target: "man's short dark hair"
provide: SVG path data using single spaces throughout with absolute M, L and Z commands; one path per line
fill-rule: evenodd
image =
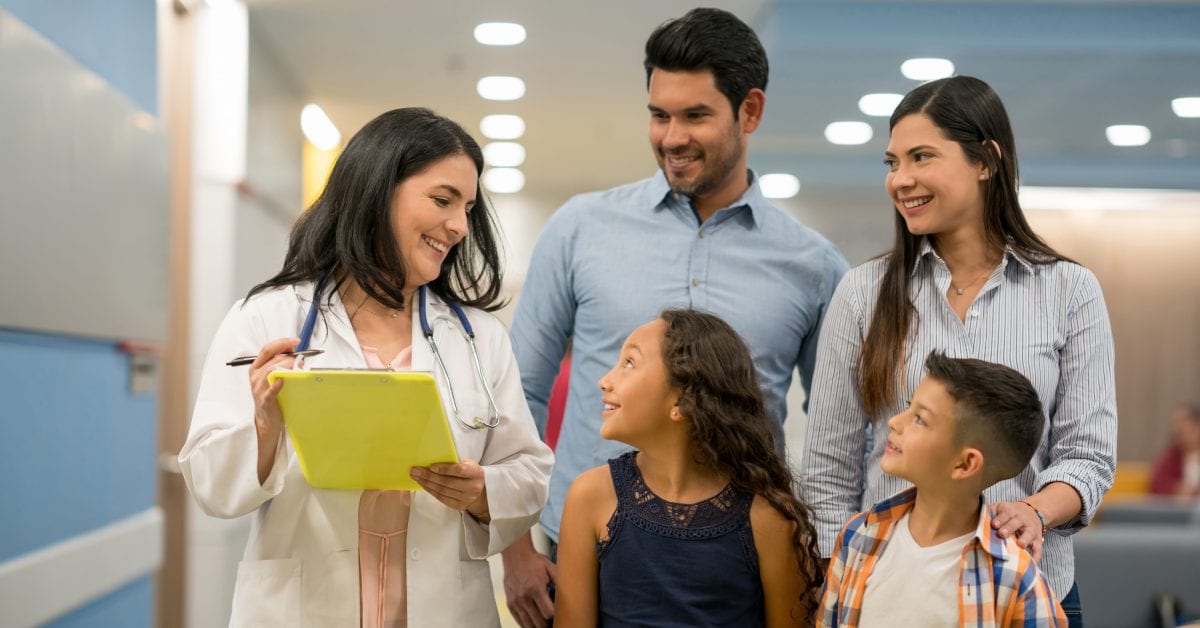
M 648 87 L 653 69 L 678 72 L 712 71 L 717 88 L 730 100 L 735 120 L 742 102 L 754 87 L 766 91 L 769 69 L 765 50 L 754 31 L 734 15 L 724 10 L 708 8 L 698 8 L 690 11 L 683 16 L 663 23 L 650 35 L 645 47 L 645 67 Z
M 985 460 L 985 477 L 989 484 L 1014 477 L 1026 467 L 1041 441 L 1045 419 L 1041 402 L 1034 387 L 1026 377 L 1012 368 L 983 360 L 951 358 L 936 350 L 929 354 L 925 363 L 928 376 L 940 382 L 955 401 L 955 442 L 977 448 L 983 452 Z

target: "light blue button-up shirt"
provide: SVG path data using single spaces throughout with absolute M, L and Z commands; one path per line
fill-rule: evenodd
M 661 171 L 649 179 L 604 191 L 575 196 L 554 213 L 537 242 L 515 316 L 511 334 L 525 392 L 536 423 L 544 435 L 549 394 L 569 339 L 573 342 L 569 390 L 547 505 L 541 523 L 551 537 L 557 540 L 565 494 L 576 475 L 626 451 L 629 446 L 600 438 L 602 404 L 598 381 L 615 363 L 625 338 L 637 327 L 656 318 L 664 308 L 692 308 L 712 312 L 727 321 L 746 340 L 755 361 L 768 412 L 779 421 L 778 439 L 782 439 L 782 422 L 787 415 L 786 393 L 797 366 L 806 392 L 811 384 L 819 329 L 836 284 L 849 266 L 832 243 L 766 201 L 754 181 L 742 197 L 701 224 L 687 197 L 674 195 Z

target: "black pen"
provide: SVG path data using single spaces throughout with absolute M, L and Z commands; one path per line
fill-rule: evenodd
M 286 352 L 278 354 L 279 355 L 294 357 L 304 357 L 315 356 L 324 352 L 320 349 L 310 349 L 297 352 Z M 235 358 L 227 363 L 228 366 L 241 366 L 253 363 L 258 358 L 257 354 L 253 356 L 244 356 Z

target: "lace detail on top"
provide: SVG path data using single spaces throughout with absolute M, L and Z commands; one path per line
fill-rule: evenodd
M 693 504 L 683 504 L 666 501 L 655 494 L 646 484 L 635 462 L 636 451 L 632 451 L 610 461 L 610 468 L 618 498 L 617 509 L 609 523 L 609 539 L 598 544 L 602 548 L 614 538 L 615 528 L 622 516 L 646 531 L 668 537 L 693 540 L 713 538 L 727 534 L 746 524 L 753 495 L 729 485 L 712 498 Z

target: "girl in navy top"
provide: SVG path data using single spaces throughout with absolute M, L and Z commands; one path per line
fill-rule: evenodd
M 629 444 L 636 449 L 578 476 L 567 495 L 560 536 L 555 622 L 562 626 L 787 626 L 809 624 L 822 578 L 814 530 L 807 506 L 797 498 L 793 475 L 776 448 L 748 349 L 730 325 L 712 315 L 689 310 L 670 310 L 634 331 L 623 345 L 617 365 L 599 381 L 604 403 L 601 436 Z

